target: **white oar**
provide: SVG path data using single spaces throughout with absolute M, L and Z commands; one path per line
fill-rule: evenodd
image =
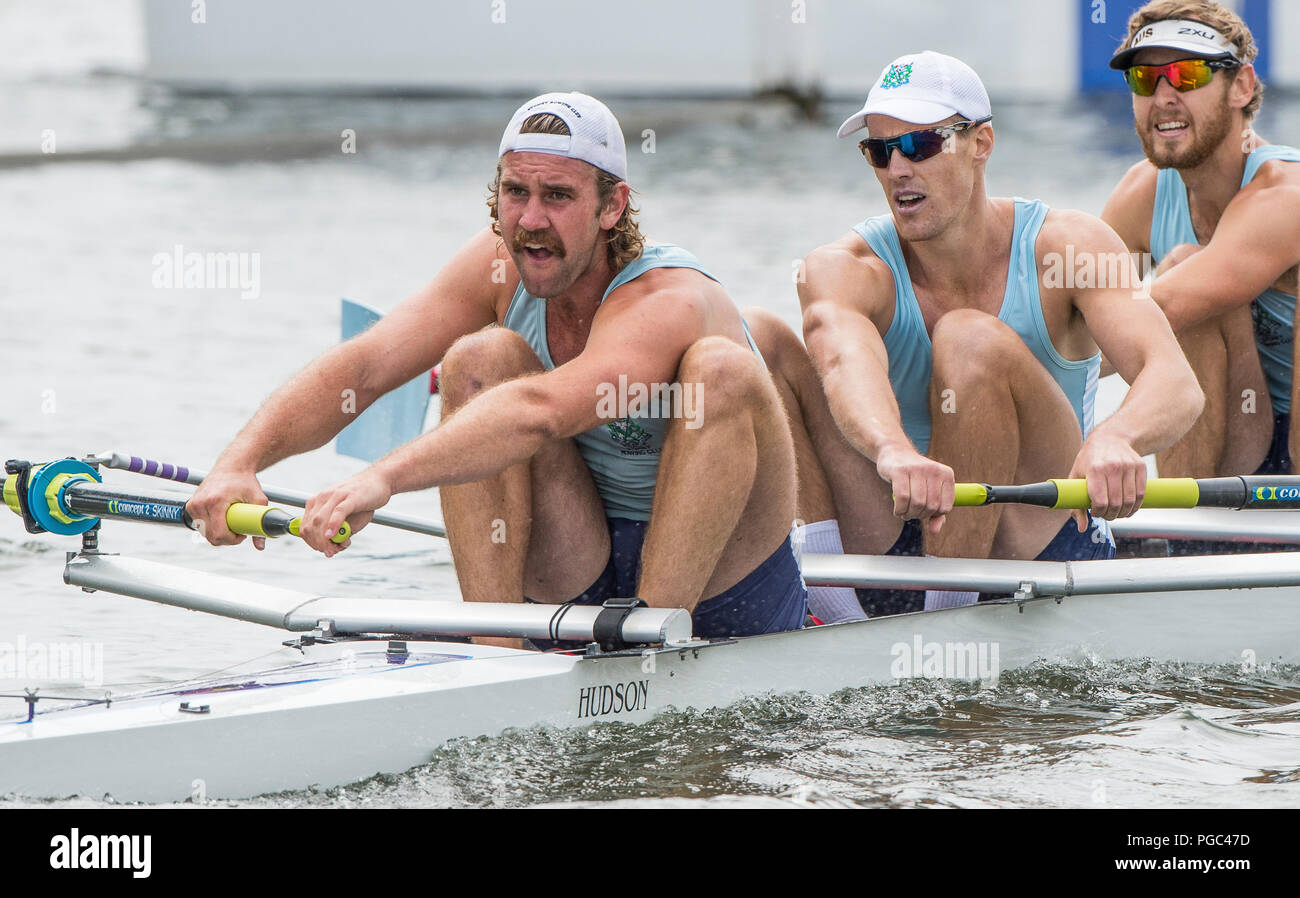
M 207 477 L 207 472 L 183 466 L 160 462 L 135 456 L 125 456 L 116 452 L 107 451 L 86 458 L 87 462 L 94 463 L 110 468 L 138 473 L 197 486 Z M 434 522 L 398 514 L 380 511 L 375 513 L 371 522 L 408 531 L 446 538 L 446 529 L 441 525 Z M 263 485 L 263 491 L 271 501 L 304 508 L 311 494 Z

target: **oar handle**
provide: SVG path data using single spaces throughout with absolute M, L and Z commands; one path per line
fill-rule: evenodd
M 226 518 L 227 527 L 233 533 L 247 536 L 266 537 L 277 537 L 287 534 L 300 537 L 301 516 L 293 516 L 277 508 L 246 503 L 234 503 L 227 509 Z M 330 541 L 337 544 L 345 541 L 351 537 L 351 527 L 344 521 L 338 531 L 332 536 Z
M 207 476 L 207 471 L 110 451 L 106 451 L 86 459 L 107 467 L 186 483 L 198 486 Z M 443 526 L 435 522 L 377 510 L 373 516 L 371 522 L 403 530 L 445 538 L 446 532 Z M 263 484 L 261 489 L 270 501 L 304 508 L 311 494 L 283 489 Z
M 1294 509 L 1300 508 L 1300 476 L 1248 476 L 1205 478 L 1153 478 L 1146 481 L 1142 508 L 1192 508 L 1196 507 Z M 967 507 L 991 504 L 1016 503 L 1059 509 L 1086 509 L 1092 506 L 1085 479 L 1055 479 L 1035 484 L 1004 486 L 970 483 L 955 483 L 955 506 Z
M 22 517 L 30 532 L 52 532 L 65 535 L 84 533 L 98 525 L 102 517 L 197 527 L 187 508 L 187 500 L 181 497 L 144 494 L 108 488 L 101 483 L 97 470 L 85 463 L 71 458 L 34 466 L 19 460 L 7 461 L 5 475 L 0 475 L 0 496 L 5 504 Z M 301 536 L 301 518 L 274 507 L 235 502 L 227 509 L 226 524 L 232 533 L 255 537 Z M 330 541 L 341 544 L 351 536 L 351 528 L 345 521 Z
M 1142 508 L 1196 508 L 1200 503 L 1200 488 L 1197 480 L 1192 478 L 1153 478 L 1147 480 L 1142 504 Z M 1092 504 L 1088 493 L 1086 479 L 1062 479 L 1050 481 L 1058 487 L 1057 501 L 1052 507 L 1060 509 L 1088 509 Z

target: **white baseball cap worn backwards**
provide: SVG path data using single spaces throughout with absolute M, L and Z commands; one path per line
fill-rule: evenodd
M 499 148 L 499 157 L 509 152 L 536 152 L 576 159 L 586 162 L 623 180 L 627 179 L 627 158 L 624 138 L 618 122 L 611 111 L 599 100 L 578 92 L 556 92 L 540 95 L 525 103 L 515 112 L 505 130 Z M 570 135 L 559 135 L 519 132 L 525 119 L 538 114 L 552 114 L 564 121 L 569 129 Z

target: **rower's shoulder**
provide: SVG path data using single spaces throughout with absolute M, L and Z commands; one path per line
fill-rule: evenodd
M 1240 190 L 1234 200 L 1250 200 L 1255 197 L 1267 197 L 1269 200 L 1291 204 L 1291 216 L 1294 217 L 1300 206 L 1295 203 L 1300 196 L 1300 162 L 1281 159 L 1273 159 L 1260 164 L 1251 181 Z
M 596 313 L 601 320 L 627 313 L 639 316 L 648 315 L 664 321 L 699 323 L 708 317 L 710 310 L 719 308 L 734 309 L 735 305 L 721 283 L 702 270 L 684 265 L 678 266 L 661 265 L 647 269 L 609 291 Z
M 1065 208 L 1053 208 L 1047 212 L 1037 239 L 1036 252 L 1040 261 L 1047 253 L 1065 253 L 1067 246 L 1071 246 L 1075 255 L 1085 251 L 1098 252 L 1125 251 L 1124 243 L 1114 227 L 1104 219 L 1080 210 Z
M 606 301 L 625 302 L 631 299 L 639 299 L 651 296 L 669 300 L 689 300 L 721 290 L 720 283 L 700 269 L 684 265 L 656 265 L 647 268 L 610 291 Z M 690 262 L 697 263 L 692 256 Z
M 1112 192 L 1112 196 L 1120 195 L 1133 199 L 1146 198 L 1153 201 L 1160 170 L 1147 159 L 1143 158 L 1132 165 L 1121 178 Z
M 802 261 L 797 281 L 801 298 L 806 302 L 824 293 L 857 296 L 888 291 L 892 300 L 894 276 L 891 268 L 856 231 L 850 231 L 839 239 L 810 251 Z
M 1130 167 L 1114 188 L 1101 212 L 1101 218 L 1115 230 L 1132 250 L 1146 250 L 1148 246 L 1159 175 L 1159 170 L 1144 158 Z

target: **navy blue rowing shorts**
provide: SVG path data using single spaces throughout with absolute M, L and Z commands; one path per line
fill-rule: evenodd
M 1035 560 L 1052 561 L 1106 559 L 1115 557 L 1115 543 L 1107 522 L 1089 515 L 1089 527 L 1080 534 L 1073 518 L 1068 519 L 1044 549 L 1036 556 Z M 888 589 L 860 589 L 856 590 L 859 601 L 868 617 L 873 617 L 924 610 L 924 591 Z M 919 519 L 906 520 L 895 544 L 884 554 L 899 556 L 923 556 L 921 523 Z
M 1291 474 L 1292 461 L 1289 449 L 1289 431 L 1290 413 L 1276 413 L 1274 417 L 1274 425 L 1273 438 L 1267 454 L 1259 469 L 1253 472 L 1258 475 L 1286 475 Z
M 720 638 L 751 635 L 797 629 L 803 627 L 807 613 L 807 595 L 789 537 L 762 563 L 734 586 L 717 595 L 699 602 L 692 613 L 694 636 L 701 638 Z M 636 597 L 640 571 L 641 550 L 648 522 L 617 518 L 608 518 L 612 554 L 605 568 L 594 583 L 570 602 L 583 605 L 599 605 L 612 598 Z M 532 640 L 539 649 L 564 646 Z

